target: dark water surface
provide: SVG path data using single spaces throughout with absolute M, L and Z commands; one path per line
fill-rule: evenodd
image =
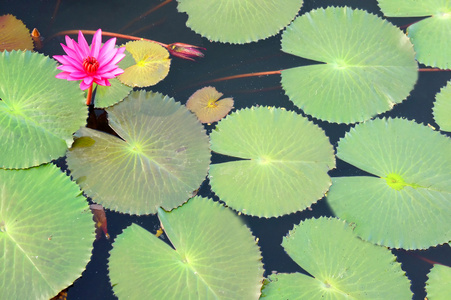
M 168 77 L 149 90 L 160 92 L 184 103 L 193 92 L 204 86 L 203 82 L 220 77 L 243 73 L 276 70 L 308 64 L 309 61 L 280 52 L 280 35 L 255 43 L 244 45 L 236 45 L 212 43 L 198 35 L 185 26 L 187 16 L 176 11 L 176 0 L 137 22 L 123 33 L 150 39 L 165 43 L 180 42 L 201 46 L 207 49 L 205 58 L 192 62 L 176 58 L 172 60 L 171 67 Z M 162 2 L 154 0 L 62 0 L 55 18 L 52 17 L 57 1 L 25 1 L 1 0 L 0 5 L 0 15 L 10 13 L 23 20 L 29 29 L 38 28 L 44 37 L 50 37 L 60 30 L 84 29 L 117 32 L 127 23 L 145 11 Z M 108 211 L 107 216 L 110 241 L 103 239 L 95 242 L 92 259 L 82 275 L 69 290 L 67 299 L 115 299 L 109 281 L 107 271 L 107 260 L 113 239 L 133 222 L 154 233 L 159 228 L 159 222 L 156 216 L 130 216 Z M 307 218 L 333 215 L 323 198 L 309 210 L 278 218 L 263 219 L 241 216 L 259 240 L 266 272 L 265 277 L 273 271 L 282 272 L 304 272 L 286 254 L 281 246 L 282 238 L 294 225 Z M 282 107 L 302 113 L 288 100 L 280 86 L 280 75 L 246 78 L 217 83 L 213 85 L 227 97 L 234 97 L 236 110 L 258 104 Z M 414 90 L 408 99 L 383 116 L 402 117 L 415 120 L 419 123 L 435 125 L 432 116 L 432 105 L 435 95 L 451 77 L 450 72 L 422 72 Z M 394 251 L 411 281 L 415 299 L 425 299 L 424 283 L 427 279 L 426 275 L 432 265 L 420 259 L 418 255 L 451 266 L 451 248 L 447 245 L 424 251 Z M 377 15 L 382 16 L 375 0 L 359 1 L 325 1 L 305 0 L 300 14 L 315 8 L 346 4 L 351 7 L 365 9 Z M 316 120 L 312 121 L 324 128 L 334 147 L 351 125 L 332 125 Z M 64 53 L 59 43 L 64 41 L 63 36 L 45 41 L 45 47 L 40 51 L 50 56 Z M 337 168 L 330 172 L 331 176 L 358 175 L 363 173 L 344 162 L 337 160 Z M 204 182 L 199 192 L 201 196 L 217 199 L 210 189 L 208 182 Z M 396 25 L 411 24 L 415 19 L 402 18 L 388 19 Z M 220 161 L 221 157 L 213 156 L 211 161 L 216 162 Z M 127 40 L 117 40 L 121 43 Z

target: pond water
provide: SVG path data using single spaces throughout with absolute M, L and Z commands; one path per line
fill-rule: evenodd
M 202 87 L 211 79 L 243 73 L 277 70 L 312 63 L 309 61 L 280 52 L 280 34 L 260 42 L 243 45 L 236 45 L 213 43 L 195 33 L 185 26 L 187 15 L 177 12 L 177 2 L 173 1 L 155 12 L 138 20 L 122 33 L 150 39 L 165 43 L 181 42 L 206 47 L 205 57 L 194 62 L 173 58 L 169 74 L 161 83 L 147 89 L 160 92 L 184 103 L 193 92 Z M 59 43 L 63 41 L 63 36 L 47 39 L 61 30 L 82 29 L 95 30 L 101 27 L 103 31 L 118 32 L 124 26 L 144 12 L 162 2 L 153 0 L 111 0 L 107 1 L 95 0 L 62 0 L 54 17 L 52 19 L 58 1 L 21 1 L 3 0 L 0 6 L 2 14 L 9 13 L 24 21 L 29 29 L 38 28 L 45 39 L 42 52 L 50 56 L 63 53 Z M 92 259 L 83 274 L 68 291 L 68 299 L 115 299 L 108 277 L 107 260 L 113 239 L 133 222 L 154 233 L 159 228 L 159 222 L 156 216 L 129 216 L 113 212 L 107 211 L 108 228 L 111 239 L 95 241 Z M 281 246 L 282 238 L 294 225 L 307 218 L 333 215 L 323 198 L 309 210 L 278 218 L 262 219 L 253 217 L 241 216 L 259 240 L 265 268 L 265 276 L 274 271 L 281 272 L 304 272 L 290 259 Z M 215 83 L 214 86 L 227 97 L 233 96 L 236 109 L 258 105 L 266 105 L 286 108 L 302 114 L 288 99 L 280 85 L 280 75 L 246 78 Z M 408 99 L 383 116 L 404 117 L 425 124 L 435 124 L 432 118 L 432 105 L 435 95 L 451 77 L 451 72 L 420 72 L 419 79 L 414 90 Z M 431 265 L 423 260 L 419 256 L 451 266 L 451 249 L 447 245 L 424 251 L 394 251 L 411 281 L 414 299 L 425 299 L 424 285 Z M 377 15 L 382 16 L 375 0 L 360 1 L 306 0 L 300 13 L 304 13 L 312 9 L 334 5 L 344 5 L 367 10 Z M 338 141 L 351 126 L 334 124 L 313 120 L 317 124 L 324 129 L 332 144 L 336 146 Z M 359 175 L 361 171 L 338 159 L 337 168 L 330 172 L 330 176 Z M 203 182 L 198 195 L 218 199 L 210 190 L 208 182 Z M 388 20 L 399 26 L 411 23 L 417 19 L 402 18 L 393 18 Z M 221 157 L 213 155 L 212 159 L 213 163 L 221 161 Z M 64 158 L 57 162 L 64 167 Z M 127 41 L 119 39 L 119 43 Z

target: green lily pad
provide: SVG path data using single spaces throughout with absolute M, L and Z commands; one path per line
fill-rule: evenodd
M 178 11 L 188 13 L 187 26 L 197 33 L 210 40 L 215 41 L 240 44 L 247 43 L 267 38 L 276 34 L 293 20 L 303 4 L 303 0 L 285 0 L 282 6 L 278 0 L 230 0 L 226 1 L 208 0 L 178 0 Z
M 435 264 L 428 275 L 428 280 L 426 283 L 426 287 L 427 295 L 428 299 L 432 300 L 437 299 L 446 299 L 450 298 L 451 292 L 451 268 L 447 266 L 443 265 Z
M 132 88 L 126 85 L 121 83 L 117 78 L 109 79 L 111 86 L 104 86 L 96 85 L 95 96 L 94 104 L 96 108 L 105 108 L 113 105 L 123 100 L 132 90 Z
M 114 293 L 120 298 L 141 299 L 144 291 L 147 298 L 156 299 L 259 299 L 263 278 L 263 268 L 260 251 L 250 231 L 232 211 L 216 202 L 204 198 L 194 197 L 180 207 L 170 212 L 159 209 L 158 215 L 172 247 L 136 224 L 131 224 L 114 242 L 109 261 L 109 274 Z
M 293 112 L 272 108 L 260 107 L 240 110 L 231 114 L 219 122 L 216 128 L 211 134 L 211 149 L 218 153 L 242 159 L 233 161 L 211 165 L 209 175 L 212 190 L 230 207 L 245 214 L 263 217 L 279 216 L 306 209 L 324 196 L 331 183 L 328 171 L 335 167 L 335 160 L 332 146 L 322 130 L 307 119 Z
M 360 124 L 350 130 L 338 144 L 337 157 L 375 176 L 336 177 L 332 179 L 333 183 L 327 196 L 329 204 L 338 217 L 356 224 L 355 232 L 362 238 L 373 243 L 395 248 L 414 249 L 425 249 L 451 240 L 451 172 L 451 140 L 428 127 L 403 119 L 379 119 Z
M 169 210 L 184 203 L 200 185 L 206 177 L 210 160 L 209 141 L 204 129 L 193 114 L 184 106 L 167 97 L 157 93 L 140 91 L 133 92 L 123 101 L 107 109 L 109 124 L 119 137 L 114 136 L 98 131 L 86 128 L 81 129 L 76 135 L 77 139 L 67 155 L 67 163 L 72 175 L 85 193 L 96 202 L 111 210 L 138 215 L 156 213 L 159 206 Z
M 145 87 L 155 85 L 166 77 L 169 71 L 171 61 L 168 50 L 157 43 L 144 40 L 140 40 L 136 41 L 131 41 L 125 44 L 126 50 L 126 56 L 124 60 L 119 63 L 119 66 L 124 69 L 124 73 L 118 76 L 118 79 L 125 84 L 134 87 Z
M 387 0 L 379 0 L 379 5 L 384 15 L 391 17 L 411 17 L 432 16 L 408 26 L 407 33 L 413 44 L 416 54 L 416 59 L 427 66 L 437 67 L 443 69 L 447 69 L 451 68 L 451 2 L 447 1 L 427 0 L 422 1 L 410 0 L 395 1 Z
M 433 114 L 435 122 L 440 126 L 440 130 L 444 131 L 451 132 L 451 81 L 449 81 L 446 86 L 442 88 L 440 92 L 436 96 L 436 100 L 434 104 L 433 110 Z
M 409 282 L 395 256 L 387 249 L 361 240 L 353 232 L 353 228 L 341 220 L 333 218 L 322 218 L 318 219 L 308 219 L 295 226 L 283 240 L 282 246 L 291 258 L 313 277 L 299 273 L 289 274 L 277 274 L 269 276 L 269 282 L 265 284 L 262 294 L 264 299 L 412 299 Z
M 94 239 L 94 225 L 88 204 L 77 185 L 73 182 L 53 164 L 49 164 L 23 170 L 10 170 L 0 169 L 0 266 L 0 279 L 1 277 L 0 299 L 49 299 L 74 282 L 82 273 L 90 258 Z
M 54 78 L 59 72 L 56 68 L 56 62 L 44 55 L 27 51 L 2 51 L 0 55 L 0 123 L 0 168 L 27 168 L 49 162 L 64 155 L 67 149 L 73 142 L 72 134 L 86 124 L 87 110 L 83 93 L 79 88 L 77 83 Z
M 348 7 L 329 7 L 327 8 L 314 10 L 299 17 L 282 33 L 282 51 L 298 56 L 324 63 L 293 68 L 282 71 L 281 85 L 292 102 L 306 113 L 316 118 L 330 122 L 343 123 L 352 123 L 364 121 L 380 113 L 390 110 L 395 105 L 406 99 L 418 78 L 418 69 L 412 45 L 402 31 L 388 22 L 363 10 L 354 10 Z

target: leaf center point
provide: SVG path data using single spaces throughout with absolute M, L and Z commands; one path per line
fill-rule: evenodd
M 216 108 L 218 106 L 215 99 L 210 99 L 207 104 L 207 107 L 210 108 Z
M 390 173 L 385 179 L 388 185 L 392 188 L 396 190 L 402 190 L 405 186 L 409 186 L 413 188 L 416 188 L 421 187 L 420 185 L 412 183 L 406 183 L 403 178 L 399 175 L 394 173 Z

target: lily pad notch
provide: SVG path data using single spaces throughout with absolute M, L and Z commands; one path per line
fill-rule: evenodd
M 121 102 L 107 108 L 109 125 L 119 137 L 87 128 L 80 129 L 75 135 L 77 139 L 73 146 L 67 154 L 67 163 L 72 175 L 83 190 L 95 202 L 101 204 L 108 209 L 126 213 L 139 215 L 156 213 L 160 206 L 169 210 L 186 202 L 205 179 L 208 171 L 210 160 L 209 140 L 204 128 L 194 115 L 183 105 L 168 97 L 161 94 L 143 91 L 137 91 L 132 93 Z
M 316 118 L 330 122 L 341 123 L 353 123 L 365 121 L 378 114 L 389 110 L 407 98 L 418 78 L 418 68 L 412 44 L 402 31 L 387 21 L 365 11 L 346 7 L 329 7 L 325 9 L 316 9 L 296 18 L 282 33 L 282 51 L 294 55 L 323 63 L 282 70 L 282 86 L 291 101 L 306 113 Z

